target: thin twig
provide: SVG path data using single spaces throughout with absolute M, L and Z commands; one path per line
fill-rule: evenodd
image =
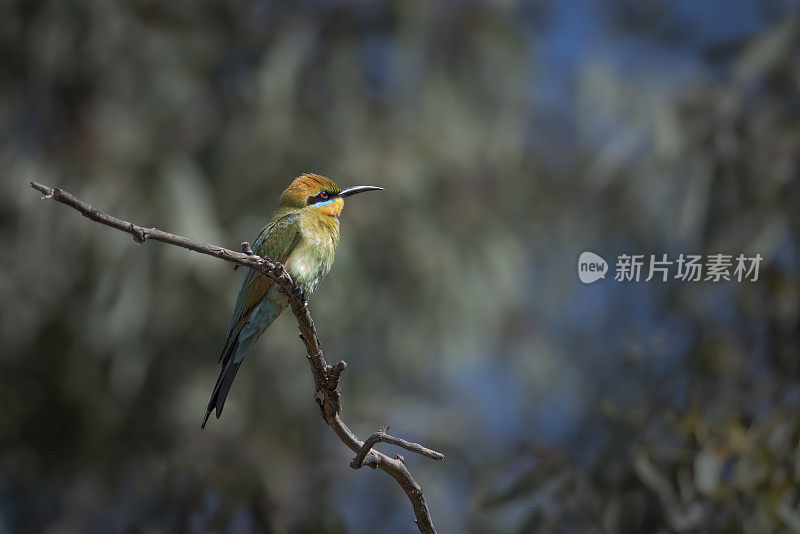
M 351 462 L 351 467 L 355 469 L 361 468 L 367 455 L 375 444 L 382 442 L 393 444 L 401 447 L 409 451 L 437 460 L 444 460 L 444 455 L 436 451 L 427 448 L 419 444 L 408 441 L 388 434 L 388 425 L 374 433 L 366 440 L 354 459 Z M 404 461 L 399 456 L 400 461 Z
M 199 242 L 154 228 L 145 228 L 103 213 L 65 191 L 31 181 L 31 187 L 44 194 L 43 198 L 52 199 L 75 209 L 91 220 L 131 234 L 136 242 L 143 243 L 148 239 L 159 241 L 209 255 L 239 265 L 249 267 L 273 280 L 289 298 L 289 304 L 296 318 L 301 338 L 304 342 L 316 390 L 322 396 L 318 401 L 324 419 L 345 445 L 357 454 L 360 464 L 383 470 L 398 482 L 410 500 L 416 517 L 415 523 L 422 534 L 436 533 L 421 489 L 406 467 L 402 457 L 391 458 L 371 448 L 378 441 L 391 443 L 432 458 L 443 459 L 443 455 L 419 445 L 380 432 L 372 435 L 366 443 L 361 441 L 340 418 L 341 407 L 339 381 L 341 373 L 346 369 L 346 363 L 342 360 L 334 366 L 328 364 L 324 357 L 314 324 L 301 290 L 295 284 L 282 265 L 253 253 L 248 244 L 242 243 L 242 254 L 222 247 Z

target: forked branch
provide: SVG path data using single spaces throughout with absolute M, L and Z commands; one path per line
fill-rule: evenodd
M 393 444 L 412 452 L 438 460 L 444 460 L 444 455 L 436 451 L 427 448 L 419 444 L 407 441 L 401 438 L 393 436 L 388 434 L 388 426 L 384 426 L 367 439 L 350 464 L 352 468 L 358 469 L 364 465 L 366 457 L 371 451 L 373 446 L 379 442 L 383 442 Z M 396 455 L 397 460 L 404 461 L 402 456 Z
M 324 357 L 313 321 L 302 293 L 281 264 L 253 254 L 248 243 L 242 243 L 242 252 L 237 252 L 221 247 L 199 242 L 154 228 L 145 228 L 130 222 L 105 214 L 63 190 L 32 182 L 31 187 L 42 193 L 44 198 L 57 201 L 73 208 L 91 220 L 117 229 L 132 235 L 135 241 L 142 243 L 149 239 L 159 241 L 205 254 L 242 266 L 249 267 L 273 280 L 288 295 L 290 306 L 297 320 L 301 338 L 304 342 L 317 394 L 322 396 L 317 398 L 323 418 L 345 445 L 358 455 L 350 464 L 356 469 L 364 465 L 382 470 L 392 476 L 402 487 L 412 504 L 416 517 L 415 521 L 421 533 L 436 533 L 421 489 L 406 467 L 402 455 L 392 458 L 371 448 L 378 442 L 390 443 L 437 460 L 445 459 L 442 454 L 424 447 L 387 434 L 385 428 L 374 434 L 365 442 L 361 442 L 340 418 L 341 407 L 339 379 L 346 366 L 344 360 L 330 366 Z

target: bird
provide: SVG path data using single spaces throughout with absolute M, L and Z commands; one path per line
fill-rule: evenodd
M 305 173 L 294 179 L 280 196 L 279 205 L 259 234 L 252 248 L 255 254 L 283 264 L 295 283 L 302 291 L 304 298 L 308 298 L 331 268 L 340 237 L 339 220 L 345 198 L 362 192 L 384 190 L 376 186 L 356 186 L 340 189 L 333 180 L 317 174 Z M 226 340 L 219 358 L 222 368 L 208 404 L 201 428 L 204 428 L 212 411 L 216 410 L 216 419 L 220 417 L 230 388 L 247 352 L 288 305 L 288 297 L 272 280 L 247 266 L 243 271 L 241 284 L 229 325 Z

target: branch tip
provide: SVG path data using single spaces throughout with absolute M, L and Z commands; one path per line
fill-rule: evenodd
M 351 462 L 351 467 L 358 469 L 363 465 L 367 454 L 371 452 L 373 446 L 379 442 L 385 442 L 399 446 L 409 451 L 437 460 L 444 460 L 443 454 L 423 446 L 417 443 L 410 442 L 400 438 L 387 434 L 388 425 L 385 425 L 369 437 L 362 445 L 356 456 Z

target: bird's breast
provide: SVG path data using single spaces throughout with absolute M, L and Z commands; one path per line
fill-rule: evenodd
M 338 241 L 338 224 L 335 234 L 328 231 L 318 229 L 309 231 L 304 231 L 301 239 L 294 251 L 290 255 L 285 265 L 288 272 L 307 295 L 313 292 L 322 278 L 330 271 L 333 262 Z

